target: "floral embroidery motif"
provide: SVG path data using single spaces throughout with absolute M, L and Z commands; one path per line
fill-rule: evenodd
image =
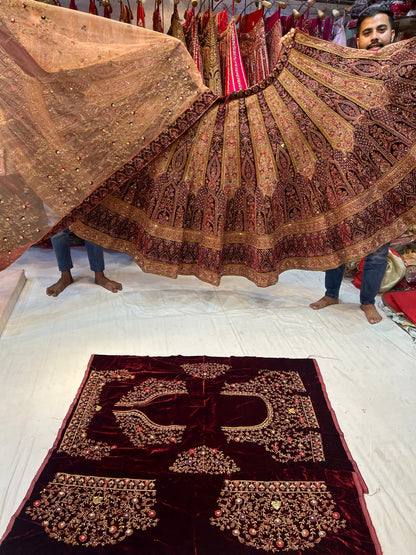
M 324 482 L 232 481 L 226 480 L 221 492 L 215 516 L 210 518 L 212 526 L 217 526 L 223 531 L 229 531 L 243 544 L 271 552 L 309 549 L 314 547 L 330 533 L 335 533 L 346 526 L 346 522 L 337 510 L 331 495 Z
M 87 438 L 87 429 L 95 413 L 99 412 L 102 408 L 99 404 L 100 395 L 105 385 L 113 381 L 124 381 L 130 379 L 134 379 L 135 376 L 125 369 L 121 369 L 114 371 L 99 372 L 92 370 L 89 378 L 84 387 L 76 407 L 58 449 L 58 452 L 64 452 L 72 456 L 80 456 L 87 459 L 100 460 L 110 454 L 112 446 L 104 442 L 97 441 Z
M 240 469 L 231 458 L 227 456 L 220 450 L 203 445 L 190 449 L 183 453 L 181 453 L 170 468 L 173 472 L 182 473 L 209 474 L 230 474 L 234 472 L 238 472 Z
M 123 432 L 130 440 L 135 447 L 142 448 L 154 444 L 180 443 L 187 425 L 160 425 L 148 418 L 138 407 L 142 407 L 148 405 L 156 399 L 172 395 L 180 395 L 187 394 L 186 382 L 170 380 L 159 380 L 151 378 L 131 390 L 119 401 L 114 405 L 117 407 L 133 407 L 126 410 L 115 410 L 113 413 Z
M 144 531 L 159 524 L 154 508 L 156 500 L 155 481 L 124 478 L 114 478 L 58 473 L 40 493 L 40 497 L 26 509 L 26 513 L 43 525 L 46 533 L 52 538 L 74 546 L 81 545 L 89 547 L 105 546 L 122 541 L 136 530 Z
M 255 443 L 264 446 L 266 450 L 272 453 L 272 457 L 279 462 L 304 462 L 308 461 L 321 462 L 325 460 L 321 435 L 318 431 L 310 430 L 319 428 L 317 419 L 310 398 L 304 395 L 305 390 L 298 372 L 286 372 L 263 370 L 258 376 L 249 382 L 225 384 L 222 395 L 256 396 L 263 400 L 267 408 L 267 415 L 264 421 L 260 424 L 253 426 L 230 427 L 226 426 L 222 427 L 228 441 L 245 442 Z
M 150 404 L 154 400 L 159 397 L 176 394 L 186 394 L 187 390 L 185 382 L 178 380 L 162 380 L 154 378 L 149 378 L 127 392 L 115 405 L 116 407 L 129 405 L 142 406 Z
M 227 370 L 231 369 L 230 365 L 211 362 L 208 363 L 204 362 L 202 363 L 198 363 L 182 364 L 181 367 L 186 373 L 194 377 L 204 379 L 210 379 L 222 375 L 227 372 Z

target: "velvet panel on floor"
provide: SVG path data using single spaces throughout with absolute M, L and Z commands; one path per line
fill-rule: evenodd
M 313 359 L 282 359 L 247 357 L 149 357 L 93 355 L 82 384 L 55 443 L 6 533 L 0 552 L 6 554 L 29 553 L 33 554 L 82 552 L 109 553 L 183 554 L 284 552 L 325 554 L 380 553 L 379 545 L 363 501 L 365 485 L 351 457 L 328 401 L 317 364 Z

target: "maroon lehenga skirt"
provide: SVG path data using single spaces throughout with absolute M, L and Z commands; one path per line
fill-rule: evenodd
M 51 233 L 69 224 L 76 234 L 109 248 L 129 253 L 145 271 L 172 277 L 185 273 L 217 285 L 223 275 L 243 275 L 262 287 L 273 284 L 284 269 L 324 270 L 361 257 L 404 232 L 416 218 L 416 192 L 415 39 L 387 46 L 376 54 L 331 44 L 299 32 L 287 37 L 277 66 L 265 81 L 221 99 L 205 88 L 184 47 L 175 39 L 138 28 L 128 30 L 133 42 L 143 38 L 151 44 L 151 56 L 145 49 L 132 63 L 98 62 L 69 71 L 63 63 L 43 71 L 41 55 L 36 58 L 41 70 L 21 71 L 26 62 L 12 49 L 13 41 L 3 41 L 5 63 L 12 86 L 0 94 L 4 151 L 13 160 L 3 177 L 9 185 L 1 200 L 2 260 L 3 268 L 48 230 L 40 206 L 52 207 L 57 222 Z M 63 9 L 29 3 L 29 8 L 53 23 Z M 0 18 L 24 53 L 28 44 L 15 33 L 13 25 L 2 12 Z M 27 109 L 18 121 L 14 116 L 23 96 L 10 98 L 21 82 Z M 41 110 L 50 126 L 40 139 L 35 119 Z M 69 23 L 91 25 L 88 14 L 76 14 Z M 28 101 L 28 83 L 38 91 L 36 109 Z M 119 83 L 134 82 L 141 94 L 127 93 Z M 109 34 L 121 31 L 112 21 L 100 20 Z M 21 144 L 21 137 L 28 138 L 18 157 L 10 147 Z M 104 96 L 88 96 L 94 86 L 105 91 Z M 120 59 L 130 50 L 119 48 Z M 30 215 L 38 216 L 35 230 Z M 102 26 L 94 39 L 101 40 Z M 130 70 L 133 62 L 138 76 Z M 72 97 L 72 105 L 63 101 Z

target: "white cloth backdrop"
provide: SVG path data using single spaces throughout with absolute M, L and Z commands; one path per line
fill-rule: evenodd
M 307 306 L 323 294 L 323 273 L 292 271 L 283 274 L 278 285 L 263 290 L 242 278 L 225 277 L 218 289 L 190 276 L 173 280 L 142 273 L 127 255 L 106 251 L 106 275 L 123 283 L 123 292 L 113 294 L 93 284 L 84 247 L 73 248 L 75 282 L 57 298 L 46 297 L 45 290 L 58 276 L 53 251 L 34 247 L 11 267 L 26 270 L 27 282 L 0 339 L 1 366 L 0 371 L 0 535 L 4 532 L 11 517 L 17 509 L 51 446 L 80 385 L 91 354 L 256 356 L 263 357 L 315 358 L 319 364 L 331 403 L 352 454 L 369 488 L 366 502 L 385 555 L 413 555 L 416 551 L 416 460 L 415 421 L 416 349 L 410 337 L 387 317 L 377 325 L 369 325 L 358 305 L 358 290 L 349 282 L 343 282 L 340 304 L 317 312 Z

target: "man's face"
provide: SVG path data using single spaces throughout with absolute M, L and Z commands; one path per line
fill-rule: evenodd
M 366 18 L 362 21 L 357 39 L 357 45 L 359 49 L 365 49 L 373 51 L 376 51 L 384 46 L 394 41 L 395 31 L 391 28 L 388 16 L 382 13 L 374 16 Z

